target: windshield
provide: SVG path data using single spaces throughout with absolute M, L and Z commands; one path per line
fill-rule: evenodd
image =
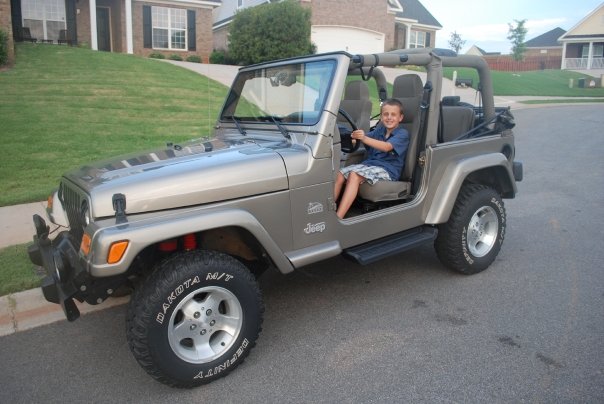
M 312 125 L 317 123 L 324 106 L 336 65 L 335 60 L 330 60 L 269 67 L 240 73 L 229 94 L 221 115 L 221 121 L 250 122 L 273 122 L 278 121 L 282 123 Z

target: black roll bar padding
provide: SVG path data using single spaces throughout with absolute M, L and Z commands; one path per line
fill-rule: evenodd
M 488 120 L 482 123 L 471 129 L 467 132 L 461 135 L 454 139 L 453 138 L 454 141 L 459 140 L 470 138 L 470 135 L 474 132 L 485 127 L 490 124 L 497 121 L 504 114 L 508 112 L 508 110 L 503 110 L 505 111 L 496 112 L 494 116 L 493 116 Z M 482 135 L 484 135 L 490 133 L 491 132 L 487 132 L 487 133 Z

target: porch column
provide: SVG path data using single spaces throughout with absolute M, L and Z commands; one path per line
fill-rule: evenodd
M 406 28 L 405 48 L 404 46 L 405 49 L 409 49 L 410 44 L 411 30 L 411 24 L 407 24 L 406 26 L 407 30 Z
M 133 54 L 133 50 L 132 19 L 132 0 L 125 0 L 126 25 L 126 30 L 127 52 L 129 54 Z
M 589 71 L 592 67 L 593 51 L 593 43 L 594 42 L 590 41 L 589 46 L 588 59 L 587 64 L 587 68 Z
M 89 0 L 90 14 L 90 19 L 91 41 L 91 50 L 98 50 L 97 26 L 96 4 L 96 0 Z
M 563 42 L 562 58 L 561 65 L 561 70 L 565 70 L 566 68 L 566 55 L 567 43 L 565 42 Z

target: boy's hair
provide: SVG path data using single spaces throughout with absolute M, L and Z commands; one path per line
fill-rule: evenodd
M 397 99 L 393 98 L 388 98 L 390 99 L 387 99 L 382 102 L 382 106 L 386 105 L 393 106 L 398 106 L 400 110 L 401 115 L 403 115 L 404 111 L 403 110 L 403 106 L 401 102 Z

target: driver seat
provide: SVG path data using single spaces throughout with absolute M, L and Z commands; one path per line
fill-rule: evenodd
M 409 143 L 404 166 L 399 181 L 380 181 L 372 185 L 365 183 L 361 184 L 359 191 L 359 196 L 363 199 L 375 203 L 393 201 L 409 198 L 412 186 L 412 177 L 416 166 L 419 131 L 421 124 L 420 120 L 421 114 L 421 105 L 423 94 L 423 84 L 420 78 L 417 74 L 405 74 L 397 77 L 393 84 L 393 89 L 392 98 L 398 99 L 403 104 L 403 120 L 399 126 L 407 130 L 409 134 Z
M 349 82 L 346 87 L 344 97 L 340 104 L 340 108 L 349 114 L 358 128 L 361 129 L 369 133 L 371 116 L 372 106 L 369 96 L 369 89 L 367 83 L 361 80 Z M 348 122 L 339 114 L 338 119 L 338 123 L 342 123 L 347 124 Z

